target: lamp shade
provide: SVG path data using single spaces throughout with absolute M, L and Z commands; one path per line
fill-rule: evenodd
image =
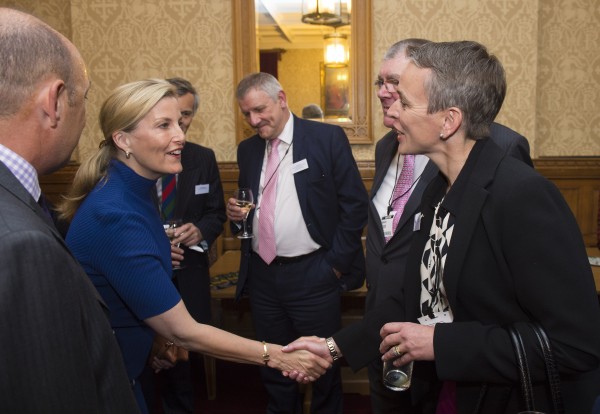
M 325 43 L 324 52 L 324 64 L 328 67 L 344 67 L 348 65 L 349 57 L 349 50 L 347 42 L 347 36 L 337 32 L 332 33 L 324 36 Z
M 302 0 L 302 22 L 311 24 L 324 25 L 334 25 L 342 23 L 341 8 L 341 0 Z

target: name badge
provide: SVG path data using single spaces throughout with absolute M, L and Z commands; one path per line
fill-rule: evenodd
M 416 213 L 414 217 L 413 226 L 413 231 L 419 231 L 420 229 L 421 220 L 423 216 L 423 214 L 421 213 Z
M 209 184 L 200 184 L 195 186 L 195 195 L 204 194 L 210 193 L 209 192 Z
M 396 211 L 391 211 L 388 215 L 384 216 L 381 218 L 384 235 L 384 237 L 391 237 L 393 234 L 393 221 L 395 214 L 396 216 Z
M 292 174 L 296 174 L 298 172 L 308 169 L 308 164 L 306 159 L 304 159 L 297 162 L 292 165 L 291 170 Z
M 434 318 L 430 318 L 429 316 L 423 316 L 418 319 L 419 323 L 426 326 L 432 326 L 438 323 L 452 323 L 452 317 L 450 312 L 446 311 L 444 312 L 438 312 L 434 313 Z

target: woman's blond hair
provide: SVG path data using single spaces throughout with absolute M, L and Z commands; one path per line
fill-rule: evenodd
M 118 131 L 129 132 L 133 131 L 138 124 L 159 101 L 166 97 L 177 97 L 175 87 L 165 80 L 159 79 L 148 79 L 122 85 L 116 88 L 103 103 L 100 111 L 99 122 L 104 138 L 100 144 L 98 151 L 82 163 L 77 172 L 70 190 L 59 205 L 57 209 L 61 219 L 70 221 L 85 198 L 101 180 L 106 180 L 109 162 L 116 157 L 119 150 L 113 140 L 113 134 Z

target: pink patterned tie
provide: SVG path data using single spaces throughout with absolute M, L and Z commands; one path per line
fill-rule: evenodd
M 402 169 L 393 192 L 392 201 L 392 208 L 396 213 L 393 219 L 392 236 L 395 232 L 404 208 L 410 196 L 412 184 L 414 168 L 415 156 L 413 155 L 405 155 L 404 157 Z M 392 237 L 386 237 L 386 243 Z
M 276 191 L 278 174 L 277 167 L 279 160 L 279 156 L 277 148 L 280 142 L 277 137 L 269 142 L 269 150 L 266 169 L 264 177 L 264 184 L 260 208 L 259 223 L 259 234 L 258 253 L 265 263 L 270 264 L 276 256 L 276 245 L 274 229 L 274 222 L 276 198 Z

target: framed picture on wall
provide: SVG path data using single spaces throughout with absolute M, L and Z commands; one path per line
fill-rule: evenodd
M 320 65 L 321 81 L 321 106 L 323 110 L 325 118 L 350 118 L 350 102 L 349 71 L 349 67 L 331 67 L 325 66 L 322 61 Z

